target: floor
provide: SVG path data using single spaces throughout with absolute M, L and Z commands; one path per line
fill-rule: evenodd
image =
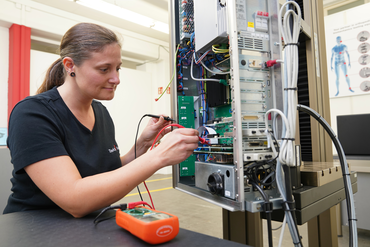
M 163 211 L 176 215 L 179 219 L 180 223 L 180 227 L 186 229 L 219 238 L 223 238 L 222 225 L 222 212 L 221 208 L 205 201 L 172 188 L 172 179 L 171 175 L 166 175 L 156 174 L 149 178 L 146 182 L 151 194 L 156 210 Z M 370 247 L 370 231 L 358 229 L 359 247 Z M 140 197 L 136 189 L 117 203 L 124 203 L 140 201 Z M 343 226 L 343 237 L 338 238 L 339 247 L 349 246 L 348 237 L 348 227 Z M 308 246 L 307 225 L 299 226 L 299 232 L 302 237 L 303 246 Z M 290 237 L 288 228 L 286 227 L 284 234 L 283 242 L 282 246 L 287 247 L 294 246 Z M 139 188 L 142 194 L 144 201 L 150 203 L 149 197 L 144 185 L 140 184 Z M 278 246 L 281 228 L 273 231 L 273 236 L 274 246 Z M 266 220 L 263 221 L 264 233 L 264 247 L 268 247 L 267 231 Z M 282 224 L 279 222 L 272 222 L 273 229 L 278 228 Z

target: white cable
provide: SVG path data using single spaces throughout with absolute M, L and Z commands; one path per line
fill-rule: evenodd
M 289 166 L 294 166 L 295 157 L 294 152 L 294 148 L 295 144 L 294 140 L 296 129 L 297 107 L 297 90 L 293 90 L 297 88 L 298 66 L 298 49 L 297 45 L 300 31 L 301 21 L 301 11 L 299 5 L 293 1 L 285 2 L 280 10 L 278 20 L 281 20 L 282 14 L 288 4 L 293 4 L 297 10 L 297 15 L 294 10 L 290 9 L 285 12 L 283 22 L 279 21 L 279 28 L 281 31 L 285 44 L 287 45 L 284 50 L 284 68 L 286 72 L 285 76 L 286 82 L 286 93 L 283 94 L 288 97 L 285 98 L 287 109 L 283 109 L 285 113 L 289 122 L 290 131 L 286 130 L 284 138 L 288 138 L 286 148 L 280 152 L 280 162 Z M 292 17 L 293 27 L 290 26 L 290 20 Z
M 224 75 L 225 74 L 230 74 L 229 70 L 228 72 L 216 72 L 211 70 L 205 65 L 201 59 L 200 59 L 198 60 L 205 69 L 211 73 L 216 74 Z M 197 63 L 195 55 L 196 55 L 194 51 L 193 55 L 194 61 Z
M 285 231 L 286 220 L 286 216 L 284 216 L 283 223 L 282 222 L 282 227 L 279 240 L 278 247 L 281 247 L 284 233 Z
M 203 57 L 207 57 L 205 56 L 212 50 L 207 50 L 202 56 L 201 55 L 197 61 L 196 57 L 194 57 L 196 65 L 197 64 L 201 63 L 199 62 L 201 61 L 205 58 Z
M 265 114 L 265 118 L 266 134 L 268 139 L 269 147 L 270 145 L 272 149 L 275 157 L 277 156 L 277 152 L 273 143 L 272 137 L 270 132 L 268 132 L 268 115 L 273 112 L 274 112 L 279 115 L 280 115 L 283 121 L 284 125 L 288 133 L 290 130 L 289 122 L 288 120 L 284 114 L 284 113 L 277 109 L 269 109 Z M 283 140 L 281 145 L 280 148 L 280 154 L 284 152 L 285 152 L 287 145 L 286 146 L 287 142 L 286 140 Z M 279 160 L 281 159 L 281 155 L 279 155 Z
M 200 62 L 204 68 L 210 72 L 210 73 L 217 74 L 221 75 L 230 74 L 230 71 L 224 72 L 216 72 L 209 69 L 203 62 L 204 61 L 200 61 Z
M 282 170 L 282 161 L 281 154 L 285 152 L 286 154 L 288 148 L 287 144 L 287 140 L 283 140 L 280 147 L 280 152 L 276 168 L 276 181 L 278 189 L 281 195 L 284 202 L 288 200 L 287 199 L 285 187 L 283 182 L 284 180 L 284 176 Z M 290 211 L 285 211 L 285 218 L 287 218 L 288 226 L 294 243 L 298 243 L 299 241 L 299 237 L 294 225 L 295 225 L 293 218 L 293 217 Z M 274 112 L 281 116 L 284 125 L 286 130 L 286 134 L 290 132 L 290 124 L 284 113 L 277 109 L 269 109 L 265 114 L 265 124 L 267 128 L 268 124 L 268 114 L 272 112 Z M 277 152 L 274 145 L 272 140 L 271 133 L 270 134 L 266 128 L 266 133 L 268 139 L 268 143 L 273 143 L 269 145 L 271 146 L 271 147 L 275 157 L 277 156 Z M 289 210 L 289 208 L 286 209 Z
M 282 169 L 282 164 L 285 164 L 289 166 L 295 166 L 295 157 L 294 153 L 295 149 L 295 141 L 294 141 L 296 129 L 297 107 L 297 93 L 298 61 L 298 41 L 301 24 L 301 11 L 299 5 L 293 1 L 288 1 L 283 4 L 278 14 L 279 26 L 284 41 L 286 45 L 284 51 L 284 70 L 285 74 L 284 93 L 284 114 L 289 122 L 287 124 L 284 119 L 282 138 L 283 142 L 282 142 L 276 168 L 276 181 L 278 189 L 284 202 L 287 202 L 287 197 L 284 182 L 284 175 Z M 287 208 L 285 212 L 286 221 L 294 244 L 294 246 L 301 246 L 300 241 L 293 217 L 288 204 L 285 204 Z M 298 14 L 297 15 L 293 9 L 286 9 L 288 4 L 292 4 L 296 9 Z M 284 18 L 282 21 L 282 15 L 285 10 Z M 291 22 L 293 26 L 289 26 Z
M 194 54 L 192 57 L 190 72 L 190 75 L 193 80 L 198 81 L 213 81 L 220 82 L 220 80 L 218 79 L 211 79 L 213 78 L 204 79 L 200 78 L 200 79 L 194 77 L 193 74 L 193 68 L 194 58 Z

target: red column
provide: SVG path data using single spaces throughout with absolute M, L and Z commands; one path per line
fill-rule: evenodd
M 31 38 L 31 28 L 21 25 L 13 24 L 9 29 L 9 68 L 8 91 L 8 119 L 13 108 L 16 104 L 18 102 L 29 95 L 30 69 L 30 60 Z

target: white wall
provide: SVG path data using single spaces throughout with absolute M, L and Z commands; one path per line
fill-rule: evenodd
M 150 113 L 158 115 L 158 114 L 162 114 L 166 115 L 171 116 L 171 107 L 170 94 L 165 93 L 158 101 L 154 100 L 159 97 L 158 90 L 159 87 L 163 87 L 163 91 L 166 88 L 171 79 L 173 71 L 169 71 L 170 66 L 169 65 L 169 56 L 168 52 L 161 47 L 158 55 L 159 59 L 155 61 L 149 62 L 137 67 L 137 70 L 144 71 L 150 73 L 152 82 L 151 94 L 150 95 L 150 100 L 152 107 Z M 172 174 L 172 167 L 164 167 L 156 173 L 168 174 Z M 173 83 L 170 84 L 173 86 Z
M 169 54 L 161 48 L 160 59 L 156 61 L 152 62 L 148 62 L 143 65 L 137 67 L 137 70 L 144 71 L 150 73 L 152 81 L 151 100 L 154 102 L 152 110 L 152 114 L 165 114 L 170 115 L 171 111 L 170 102 L 170 94 L 165 93 L 158 101 L 154 100 L 159 97 L 158 90 L 159 87 L 163 87 L 163 91 L 165 89 L 170 81 L 173 72 L 169 73 Z
M 8 125 L 7 121 L 8 95 L 8 81 L 9 65 L 8 60 L 9 62 L 9 29 L 4 27 L 0 27 L 0 128 L 4 128 Z
M 35 95 L 38 88 L 39 88 L 43 81 L 45 77 L 46 72 L 50 65 L 59 58 L 59 56 L 55 54 L 44 52 L 33 50 L 31 50 L 30 59 L 30 95 Z

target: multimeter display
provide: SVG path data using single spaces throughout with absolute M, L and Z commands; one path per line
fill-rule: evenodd
M 145 208 L 136 208 L 134 209 L 133 209 L 126 210 L 122 211 L 144 222 L 151 222 L 165 219 L 170 218 L 173 216 L 166 214 L 162 213 L 153 211 Z

